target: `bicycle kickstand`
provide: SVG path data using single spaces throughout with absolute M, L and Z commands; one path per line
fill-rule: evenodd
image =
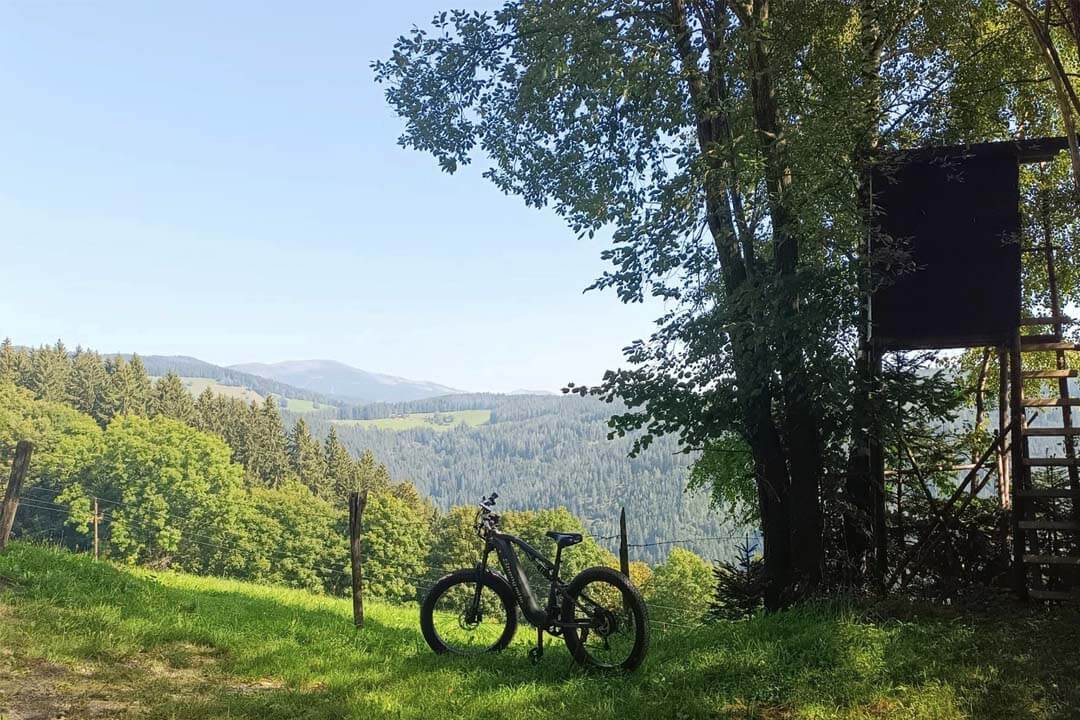
M 543 629 L 539 628 L 537 630 L 537 644 L 535 648 L 530 649 L 528 654 L 530 661 L 534 664 L 539 663 L 544 654 Z

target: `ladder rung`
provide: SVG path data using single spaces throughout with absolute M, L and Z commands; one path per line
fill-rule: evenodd
M 1023 379 L 1041 379 L 1078 377 L 1078 371 L 1075 369 L 1042 369 L 1040 370 L 1026 370 L 1022 372 Z
M 1061 315 L 1057 316 L 1047 316 L 1022 318 L 1019 324 L 1026 326 L 1053 325 L 1056 324 L 1070 324 L 1075 321 L 1066 316 Z
M 1032 589 L 1027 592 L 1031 598 L 1041 600 L 1066 601 L 1080 601 L 1080 593 L 1046 590 L 1040 590 Z
M 1059 340 L 1057 335 L 1053 333 L 1044 333 L 1040 334 L 1021 335 L 1020 340 L 1022 345 L 1030 343 L 1056 342 Z
M 1051 457 L 1049 458 L 1023 458 L 1023 465 L 1029 467 L 1068 467 L 1080 465 L 1080 460 L 1073 458 L 1065 458 Z
M 1042 555 L 1024 554 L 1023 561 L 1028 564 L 1049 565 L 1073 565 L 1080 566 L 1080 556 Z
M 1055 341 L 1034 342 L 1022 343 L 1021 350 L 1024 352 L 1066 351 L 1080 351 L 1080 344 L 1066 341 Z
M 1040 519 L 1036 520 L 1022 520 L 1017 523 L 1021 530 L 1039 530 L 1062 531 L 1073 531 L 1080 530 L 1080 523 L 1069 521 L 1049 520 Z
M 1029 489 L 1019 489 L 1015 490 L 1014 495 L 1021 498 L 1075 498 L 1080 497 L 1080 491 L 1074 490 L 1067 488 L 1033 488 Z
M 1080 407 L 1080 398 L 1024 398 L 1022 403 L 1024 407 Z
M 1059 427 L 1028 427 L 1023 429 L 1023 434 L 1027 436 L 1053 437 L 1080 436 L 1080 427 L 1073 427 L 1069 428 Z

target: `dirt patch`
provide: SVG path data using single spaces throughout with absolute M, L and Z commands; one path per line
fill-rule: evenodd
M 15 667 L 12 656 L 0 657 L 0 717 L 4 720 L 60 720 L 70 718 L 97 720 L 130 718 L 140 716 L 142 708 L 138 703 L 108 696 L 107 686 L 95 681 L 93 676 L 72 670 L 57 664 L 44 661 L 22 659 Z

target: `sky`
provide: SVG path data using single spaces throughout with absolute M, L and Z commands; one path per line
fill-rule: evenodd
M 446 176 L 431 157 L 396 145 L 403 123 L 386 106 L 368 63 L 388 54 L 396 37 L 448 5 L 422 0 L 389 3 L 203 2 L 161 3 L 91 0 L 10 0 L 0 6 L 0 334 L 23 346 L 62 341 L 107 352 L 189 355 L 217 364 L 327 357 L 367 370 L 433 381 L 470 391 L 555 390 L 569 381 L 590 383 L 621 362 L 621 347 L 649 333 L 660 307 L 621 305 L 613 293 L 581 292 L 603 269 L 604 239 L 578 240 L 553 212 L 526 208 L 519 198 L 501 195 L 474 166 Z

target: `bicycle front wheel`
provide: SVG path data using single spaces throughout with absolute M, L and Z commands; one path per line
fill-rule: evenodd
M 476 569 L 462 569 L 443 577 L 431 589 L 422 603 L 420 617 L 422 633 L 429 646 L 437 653 L 449 653 L 461 655 L 474 655 L 503 650 L 511 641 L 516 631 L 517 623 L 516 607 L 512 592 L 505 582 L 490 573 L 481 574 Z
M 563 621 L 589 625 L 579 629 L 566 627 L 563 638 L 575 660 L 583 666 L 606 669 L 634 670 L 644 659 L 649 643 L 649 626 L 646 606 L 638 589 L 623 575 L 614 569 L 605 567 L 593 567 L 582 571 L 568 585 L 562 608 Z

